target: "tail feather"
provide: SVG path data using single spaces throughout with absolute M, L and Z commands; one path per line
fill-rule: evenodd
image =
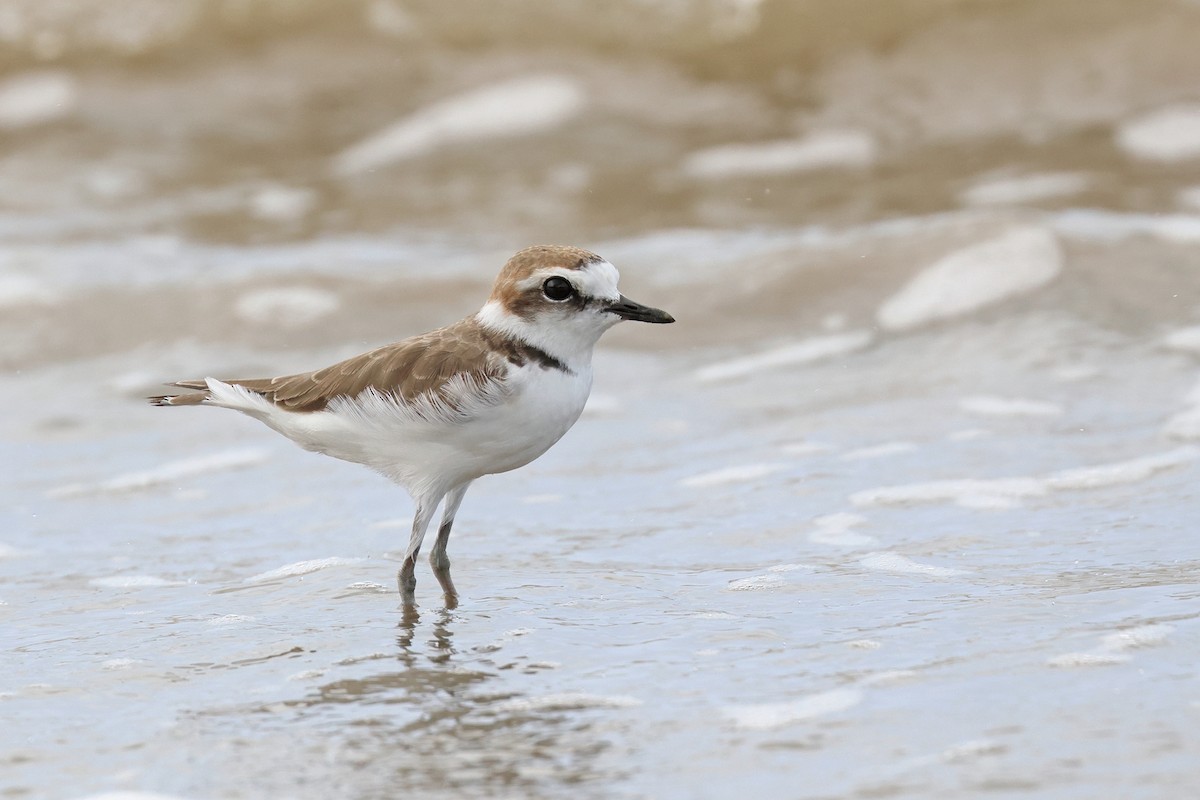
M 151 405 L 160 406 L 200 405 L 210 398 L 207 392 L 202 393 L 192 393 L 176 395 L 164 395 L 147 397 L 147 399 Z
M 151 405 L 158 406 L 200 405 L 211 398 L 207 381 L 202 380 L 184 380 L 170 383 L 166 385 L 186 389 L 199 390 L 199 394 L 191 392 L 184 394 L 151 396 L 147 398 Z
M 203 380 L 187 380 L 167 384 L 182 388 L 200 390 L 181 394 L 170 394 L 148 397 L 148 401 L 154 406 L 211 405 L 238 410 L 261 419 L 275 408 L 274 404 L 256 391 L 235 383 L 227 383 L 212 379 Z

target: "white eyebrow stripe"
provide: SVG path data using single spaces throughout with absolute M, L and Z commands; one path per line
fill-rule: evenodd
M 596 261 L 578 269 L 573 269 L 558 267 L 540 269 L 516 284 L 518 289 L 525 291 L 535 286 L 539 286 L 549 277 L 560 276 L 571 282 L 584 297 L 613 301 L 619 300 L 620 293 L 617 287 L 620 272 L 608 261 Z

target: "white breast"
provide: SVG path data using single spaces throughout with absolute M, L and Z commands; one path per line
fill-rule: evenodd
M 566 433 L 578 419 L 585 405 L 591 388 L 592 376 L 590 365 L 574 373 L 528 365 L 515 370 L 511 377 L 513 392 L 505 402 L 466 424 L 455 434 L 455 444 L 476 466 L 480 475 L 509 471 L 529 463 L 544 453 Z

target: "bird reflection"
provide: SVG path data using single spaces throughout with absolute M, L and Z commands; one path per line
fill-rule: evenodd
M 432 638 L 426 642 L 428 650 L 425 654 L 430 662 L 440 664 L 448 662 L 455 653 L 452 641 L 453 633 L 451 626 L 455 618 L 450 607 L 439 610 L 433 620 Z M 421 619 L 421 615 L 416 605 L 402 604 L 400 610 L 400 618 L 396 640 L 399 650 L 399 659 L 411 667 L 422 654 L 420 646 L 413 646 Z

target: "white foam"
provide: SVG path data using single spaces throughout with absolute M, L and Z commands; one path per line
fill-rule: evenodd
M 60 298 L 58 291 L 44 280 L 29 275 L 16 273 L 0 274 L 0 308 L 18 308 L 31 305 L 46 306 L 55 304 Z
M 0 129 L 14 129 L 52 122 L 72 114 L 78 102 L 78 90 L 76 81 L 68 72 L 55 70 L 23 73 L 9 78 L 0 83 Z
M 868 554 L 860 559 L 859 563 L 868 569 L 893 573 L 916 574 L 934 577 L 947 577 L 965 574 L 963 570 L 920 563 L 900 554 L 892 552 L 877 552 Z
M 859 683 L 864 686 L 884 686 L 902 683 L 913 680 L 919 676 L 919 672 L 915 670 L 901 669 L 894 670 L 885 670 L 865 676 Z
M 963 202 L 969 205 L 1016 205 L 1040 200 L 1064 197 L 1080 193 L 1090 185 L 1090 179 L 1086 174 L 1069 172 L 1050 172 L 1003 178 L 986 178 L 970 186 L 962 195 Z
M 1028 477 L 944 480 L 876 488 L 860 491 L 850 495 L 851 502 L 859 506 L 900 505 L 951 501 L 971 508 L 1008 507 L 1023 499 L 1042 496 L 1052 491 L 1071 490 L 1086 490 L 1142 481 L 1160 472 L 1184 466 L 1200 459 L 1200 447 L 1184 446 L 1166 452 L 1123 461 L 1057 471 L 1042 477 Z
M 981 739 L 979 740 L 970 740 L 945 748 L 939 755 L 939 760 L 946 763 L 960 763 L 977 759 L 982 756 L 1005 754 L 1008 749 L 1003 743 L 993 740 Z
M 179 796 L 149 792 L 117 790 L 119 791 L 106 792 L 84 796 L 75 800 L 188 800 Z
M 1189 244 L 1200 242 L 1200 215 L 1184 214 L 1133 214 L 1092 209 L 1073 209 L 1057 214 L 1053 219 L 1053 228 L 1061 234 L 1087 241 L 1114 242 L 1140 236 L 1152 236 L 1172 243 Z
M 805 697 L 795 701 L 774 703 L 729 706 L 721 712 L 739 728 L 749 730 L 769 730 L 840 712 L 860 704 L 863 699 L 863 693 L 860 689 L 841 688 Z
M 1193 326 L 1174 331 L 1166 335 L 1162 341 L 1162 345 L 1168 349 L 1200 355 L 1200 326 Z
M 235 313 L 244 320 L 258 324 L 273 325 L 289 328 L 307 325 L 334 312 L 341 304 L 337 295 L 331 292 L 314 288 L 297 286 L 265 289 L 248 292 L 237 299 L 235 306 Z
M 681 171 L 685 176 L 702 180 L 722 180 L 731 178 L 783 174 L 821 169 L 868 166 L 876 160 L 878 148 L 872 136 L 865 131 L 851 130 L 832 130 L 810 134 L 804 138 L 753 143 L 737 143 L 706 148 L 691 153 L 682 164 Z
M 847 642 L 846 645 L 854 649 L 869 650 L 875 650 L 882 649 L 883 643 L 876 640 L 860 639 Z
M 852 450 L 840 455 L 840 460 L 848 461 L 876 459 L 915 451 L 917 447 L 913 442 L 897 441 Z
M 953 501 L 963 505 L 985 500 L 1003 502 L 1047 494 L 1047 490 L 1043 482 L 1035 478 L 1001 478 L 997 479 L 952 479 L 882 487 L 858 491 L 851 495 L 850 500 L 856 506 L 899 505 Z
M 782 577 L 778 574 L 764 574 L 733 580 L 727 584 L 727 589 L 731 591 L 755 591 L 775 588 L 781 586 L 784 582 Z
M 846 333 L 813 337 L 759 353 L 715 363 L 700 369 L 695 374 L 696 379 L 703 382 L 713 382 L 733 379 L 780 367 L 808 364 L 857 351 L 866 348 L 874 338 L 870 331 L 854 331 Z
M 353 582 L 347 585 L 346 589 L 367 593 L 387 593 L 391 591 L 387 586 L 376 582 L 369 581 Z
M 147 471 L 124 473 L 97 484 L 77 484 L 58 488 L 47 493 L 53 497 L 65 497 L 91 493 L 117 493 L 150 488 L 209 473 L 243 468 L 260 464 L 268 460 L 269 452 L 263 449 L 254 448 L 225 451 L 205 456 L 169 462 Z
M 356 564 L 365 560 L 360 558 L 328 557 L 327 558 L 307 560 L 293 563 L 246 578 L 245 583 L 253 583 L 304 575 L 332 567 Z
M 1173 626 L 1160 623 L 1152 623 L 1127 629 L 1106 635 L 1103 639 L 1101 645 L 1102 649 L 1111 652 L 1121 652 L 1158 646 L 1166 643 L 1174 630 Z
M 176 586 L 183 585 L 183 582 L 169 580 L 155 576 L 145 575 L 127 575 L 123 576 L 107 576 L 89 580 L 89 585 L 104 588 L 139 588 Z
M 925 269 L 882 305 L 877 314 L 878 322 L 888 330 L 907 330 L 938 320 L 966 314 L 1021 294 L 1033 291 L 1054 280 L 1061 272 L 1063 257 L 1054 234 L 1042 227 L 1027 227 L 1012 230 L 998 237 L 949 254 Z
M 317 194 L 311 189 L 278 185 L 269 185 L 261 188 L 254 192 L 249 201 L 251 215 L 259 219 L 280 222 L 294 221 L 303 217 L 313 209 L 317 201 Z
M 1127 662 L 1131 658 L 1127 655 L 1111 653 L 1081 653 L 1069 653 L 1047 659 L 1047 664 L 1052 667 L 1063 668 L 1069 668 L 1116 665 Z
M 372 31 L 401 40 L 411 40 L 421 33 L 421 25 L 415 18 L 398 3 L 388 0 L 375 0 L 366 5 L 365 12 L 365 20 Z
M 778 472 L 786 468 L 786 464 L 774 463 L 753 463 L 733 466 L 702 473 L 680 480 L 677 485 L 689 488 L 702 488 L 734 483 L 740 483 L 755 480 Z
M 813 521 L 817 529 L 808 535 L 809 540 L 815 543 L 839 546 L 857 547 L 874 544 L 877 540 L 873 537 L 853 532 L 852 529 L 866 523 L 866 518 L 860 515 L 846 512 L 839 512 L 818 517 Z
M 970 413 L 988 416 L 1057 416 L 1063 414 L 1063 408 L 1056 403 L 1018 398 L 1005 398 L 990 396 L 975 396 L 962 399 L 958 404 L 961 409 Z
M 823 442 L 807 441 L 798 442 L 787 444 L 782 447 L 783 452 L 795 456 L 806 456 L 819 454 L 829 452 L 835 449 L 832 445 Z
M 565 711 L 591 709 L 618 709 L 633 708 L 642 705 L 642 701 L 634 697 L 617 695 L 600 695 L 577 692 L 565 692 L 538 696 L 513 698 L 496 703 L 492 708 L 497 711 L 505 712 L 552 711 Z
M 447 144 L 529 135 L 557 128 L 579 114 L 584 107 L 586 98 L 582 85 L 574 79 L 559 75 L 533 75 L 496 83 L 444 99 L 403 118 L 340 153 L 332 162 L 335 173 L 346 176 L 374 170 L 392 163 L 425 155 Z
M 1200 157 L 1200 104 L 1180 104 L 1159 109 L 1120 125 L 1116 132 L 1116 142 L 1120 148 L 1133 157 L 1151 161 L 1170 162 L 1192 159 Z
M 104 661 L 101 665 L 102 669 L 113 671 L 127 669 L 141 662 L 137 659 L 127 658 L 117 658 Z
M 811 572 L 816 570 L 812 565 L 800 563 L 785 563 L 772 566 L 768 568 L 768 572 L 775 573 L 783 573 L 797 571 L 806 571 Z
M 210 618 L 206 620 L 207 624 L 216 626 L 239 625 L 249 622 L 254 622 L 257 618 L 253 616 L 242 615 L 238 614 L 228 614 Z
M 1200 447 L 1185 446 L 1164 453 L 1113 463 L 1058 471 L 1046 477 L 1045 482 L 1048 488 L 1057 490 L 1064 489 L 1073 490 L 1101 488 L 1144 480 L 1159 472 L 1187 465 L 1200 458 Z
M 1173 626 L 1162 623 L 1151 623 L 1129 628 L 1105 635 L 1096 649 L 1090 652 L 1073 652 L 1048 659 L 1048 665 L 1055 667 L 1073 667 L 1104 666 L 1124 663 L 1130 660 L 1129 651 L 1160 646 L 1166 643 L 1174 631 Z

